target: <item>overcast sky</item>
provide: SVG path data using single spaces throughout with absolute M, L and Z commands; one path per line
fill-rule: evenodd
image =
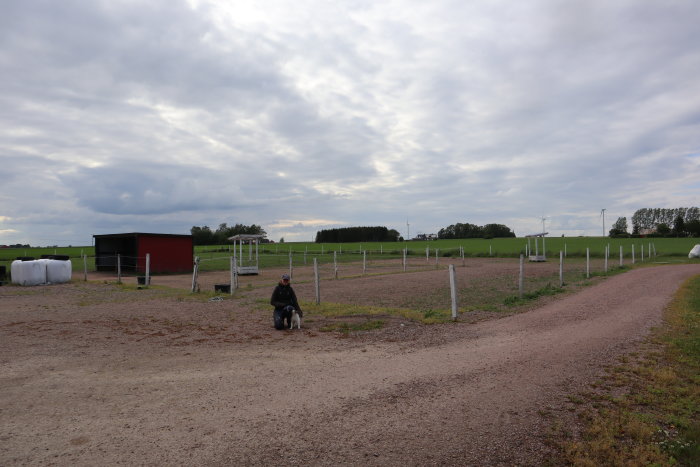
M 606 208 L 606 231 L 616 218 L 646 207 L 684 207 L 700 205 L 700 3 L 696 1 L 577 1 L 349 0 L 345 1 L 3 0 L 0 29 L 0 244 L 90 245 L 94 234 L 131 232 L 188 233 L 193 225 L 261 224 L 272 240 L 309 241 L 323 228 L 380 224 L 409 234 L 431 233 L 456 222 L 507 224 L 520 236 L 541 231 L 543 215 L 552 235 L 602 235 L 601 209 Z

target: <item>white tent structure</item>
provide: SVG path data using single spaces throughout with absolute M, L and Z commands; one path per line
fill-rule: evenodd
M 543 232 L 536 234 L 526 235 L 526 238 L 528 238 L 528 249 L 529 261 L 534 262 L 546 262 L 545 237 L 549 232 Z M 531 237 L 535 239 L 535 253 L 533 256 L 530 242 Z M 541 255 L 539 249 L 539 238 L 542 238 L 542 250 Z
M 236 271 L 238 275 L 257 275 L 259 272 L 259 259 L 258 246 L 264 235 L 250 234 L 240 234 L 228 238 L 233 241 L 233 246 L 234 258 L 236 261 Z M 248 244 L 247 258 L 245 258 L 243 245 Z M 253 244 L 255 247 L 253 256 Z

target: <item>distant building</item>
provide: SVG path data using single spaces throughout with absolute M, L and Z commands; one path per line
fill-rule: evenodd
M 435 234 L 418 234 L 411 240 L 419 240 L 423 241 L 432 240 L 437 240 L 439 235 Z
M 122 270 L 131 273 L 144 273 L 146 269 L 146 255 L 149 254 L 149 273 L 188 273 L 193 271 L 193 260 L 194 248 L 192 235 L 157 234 L 151 233 L 123 233 L 121 234 L 93 235 L 95 242 L 95 263 L 97 271 L 117 271 L 117 256 L 118 254 Z

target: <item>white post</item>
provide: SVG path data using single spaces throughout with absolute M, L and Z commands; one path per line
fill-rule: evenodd
M 120 254 L 117 254 L 117 283 L 120 284 L 122 283 L 121 276 L 121 261 Z
M 489 256 L 492 256 L 492 247 L 490 243 L 489 248 Z
M 197 286 L 197 279 L 199 262 L 199 258 L 200 257 L 196 256 L 194 262 L 193 274 L 192 278 L 191 291 L 193 294 L 196 290 Z
M 426 261 L 428 264 L 429 260 L 429 247 L 430 246 L 426 247 Z
M 461 251 L 462 264 L 463 268 L 465 265 L 465 258 L 464 247 L 462 246 L 460 247 Z
M 366 272 L 366 251 L 363 251 L 363 274 L 367 273 Z
M 651 250 L 651 243 L 649 243 L 648 246 L 647 255 L 649 259 L 650 261 L 652 257 Z
M 640 254 L 641 262 L 644 262 L 644 246 L 642 242 L 641 246 L 640 251 L 641 249 Z
M 337 255 L 335 250 L 333 255 L 334 267 L 334 275 L 335 279 L 338 279 L 338 274 L 337 259 Z
M 523 299 L 524 287 L 524 255 L 520 253 L 519 264 L 519 279 L 518 283 L 519 293 L 519 298 Z
M 236 276 L 235 278 L 236 270 L 236 257 L 232 255 L 229 259 L 229 271 L 230 275 L 229 284 L 229 295 L 233 295 L 234 290 L 236 290 Z
M 315 293 L 316 305 L 320 304 L 320 280 L 318 270 L 318 265 L 317 258 L 313 258 L 314 272 Z
M 632 244 L 632 248 L 631 252 L 632 256 L 632 264 L 635 264 L 635 246 L 636 245 Z
M 146 255 L 146 262 L 145 281 L 145 285 L 147 288 L 150 284 L 150 255 L 148 252 Z
M 403 263 L 402 261 L 403 267 L 403 272 L 406 272 L 406 253 L 407 249 L 405 247 L 402 251 L 403 255 Z
M 623 247 L 624 246 L 620 245 L 619 250 L 619 255 L 620 259 L 619 260 L 619 265 L 621 269 L 623 266 Z
M 255 249 L 256 265 L 256 269 L 260 270 L 259 269 L 259 241 L 256 237 L 255 242 Z
M 384 254 L 383 253 L 383 246 L 384 245 L 380 244 L 380 255 Z
M 84 277 L 84 281 L 87 281 L 87 254 L 86 254 L 84 256 L 83 254 L 83 259 Z M 25 254 L 26 256 L 26 251 Z
M 587 248 L 586 251 L 586 277 L 589 278 L 590 278 L 590 248 Z
M 451 294 L 451 301 L 452 319 L 455 320 L 457 319 L 457 302 L 455 274 L 455 269 L 453 264 L 450 264 L 449 267 L 450 284 Z
M 560 288 L 563 287 L 564 283 L 563 266 L 564 253 L 560 250 L 559 274 L 560 284 Z

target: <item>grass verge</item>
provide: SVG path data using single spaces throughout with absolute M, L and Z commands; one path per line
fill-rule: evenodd
M 641 354 L 623 358 L 622 363 L 611 368 L 606 377 L 595 385 L 594 391 L 581 396 L 579 416 L 585 424 L 580 439 L 565 441 L 562 446 L 562 464 L 579 466 L 620 465 L 700 466 L 700 276 L 696 276 L 684 284 L 667 310 L 664 327 L 655 331 L 650 343 L 651 349 Z

